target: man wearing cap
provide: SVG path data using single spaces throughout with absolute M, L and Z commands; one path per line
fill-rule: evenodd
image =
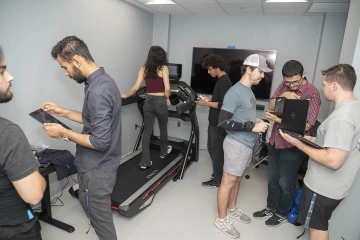
M 227 134 L 223 144 L 224 154 L 224 162 L 222 182 L 218 191 L 218 214 L 214 224 L 229 237 L 234 238 L 240 237 L 240 234 L 233 225 L 229 218 L 233 218 L 243 223 L 250 223 L 251 219 L 247 216 L 237 207 L 236 202 L 239 189 L 240 183 L 245 172 L 251 161 L 253 148 L 257 137 L 257 133 L 266 131 L 269 125 L 268 123 L 256 118 L 256 100 L 251 88 L 254 85 L 258 85 L 264 76 L 264 72 L 271 72 L 272 70 L 267 67 L 265 56 L 254 54 L 247 57 L 241 69 L 242 76 L 239 82 L 229 89 L 225 96 L 218 120 L 218 126 L 225 129 Z
M 287 217 L 294 200 L 295 186 L 295 182 L 298 171 L 304 159 L 304 153 L 300 150 L 284 140 L 279 133 L 281 119 L 273 114 L 266 112 L 266 117 L 270 120 L 274 121 L 274 124 L 268 146 L 268 191 L 267 204 L 266 208 L 253 214 L 254 218 L 259 219 L 266 219 L 265 224 L 271 227 L 275 227 L 287 222 Z M 274 110 L 276 97 L 283 97 L 290 99 L 311 98 L 311 102 L 309 116 L 306 125 L 306 130 L 305 135 L 309 135 L 310 128 L 315 124 L 321 102 L 319 92 L 316 87 L 311 84 L 306 78 L 303 66 L 299 61 L 291 60 L 284 64 L 282 71 L 283 81 L 276 90 L 269 102 L 269 110 Z

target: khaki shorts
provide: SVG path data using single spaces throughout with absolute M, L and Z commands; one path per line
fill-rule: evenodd
M 227 173 L 236 176 L 242 176 L 245 170 L 250 164 L 252 157 L 253 149 L 252 149 L 237 141 L 228 137 L 226 137 L 223 144 L 224 154 L 224 165 L 223 170 Z

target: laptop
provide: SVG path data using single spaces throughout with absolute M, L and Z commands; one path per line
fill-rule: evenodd
M 273 111 L 269 111 L 270 113 L 275 115 L 281 118 L 283 113 L 284 103 L 286 98 L 284 97 L 276 97 L 275 102 L 274 110 Z
M 304 134 L 310 105 L 310 101 L 307 99 L 291 100 L 293 99 L 286 99 L 284 103 L 284 107 L 280 129 L 284 132 L 297 139 L 301 141 L 305 144 L 318 149 L 322 149 L 324 148 L 316 144 L 305 138 L 304 139 Z

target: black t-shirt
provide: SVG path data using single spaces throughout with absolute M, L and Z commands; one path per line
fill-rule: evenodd
M 36 171 L 40 164 L 35 158 L 27 139 L 20 127 L 10 121 L 0 117 L 0 226 L 12 226 L 27 222 L 36 217 L 33 213 L 28 203 L 24 202 L 19 195 L 13 185 L 12 182 L 22 179 Z
M 227 74 L 225 74 L 219 78 L 214 88 L 214 91 L 212 97 L 212 102 L 218 102 L 218 108 L 210 108 L 209 113 L 208 119 L 209 121 L 209 125 L 212 127 L 216 127 L 218 124 L 218 118 L 226 92 L 232 87 L 232 84 L 230 79 Z

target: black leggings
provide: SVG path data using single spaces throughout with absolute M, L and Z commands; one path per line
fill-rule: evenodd
M 160 96 L 146 95 L 146 98 L 143 110 L 144 110 L 144 131 L 142 139 L 142 157 L 141 161 L 138 165 L 145 166 L 149 166 L 151 161 L 150 156 L 150 140 L 153 129 L 155 118 L 155 116 L 158 120 L 160 131 L 160 147 L 161 151 L 159 155 L 164 156 L 167 154 L 168 138 L 167 128 L 168 118 L 168 108 L 165 96 Z

